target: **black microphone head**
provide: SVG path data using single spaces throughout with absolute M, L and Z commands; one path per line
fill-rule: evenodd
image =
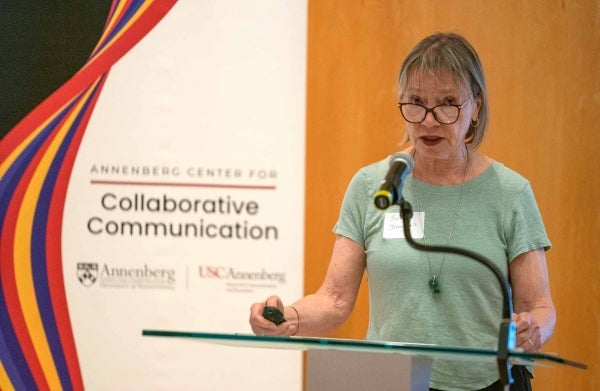
M 391 166 L 396 162 L 400 161 L 405 163 L 408 168 L 408 172 L 412 171 L 415 165 L 413 157 L 409 154 L 401 152 L 399 152 L 390 156 L 389 161 L 389 165 Z
M 381 210 L 385 210 L 390 206 L 397 203 L 400 199 L 401 196 L 402 182 L 407 175 L 411 172 L 414 167 L 414 160 L 409 154 L 403 153 L 397 153 L 390 156 L 389 161 L 389 169 L 379 189 L 375 194 L 374 202 L 376 207 Z

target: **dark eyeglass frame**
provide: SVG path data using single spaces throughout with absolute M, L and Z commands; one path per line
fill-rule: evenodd
M 463 107 L 471 98 L 469 98 L 459 105 L 445 103 L 429 108 L 421 104 L 409 102 L 399 102 L 397 105 L 403 117 L 407 122 L 412 123 L 420 123 L 424 121 L 430 111 L 436 121 L 442 124 L 449 125 L 456 123 L 460 117 L 461 110 Z M 458 113 L 455 120 L 451 122 L 443 122 L 439 120 L 434 110 L 437 108 L 444 106 L 450 106 L 458 108 Z M 419 121 L 414 121 L 408 120 L 402 110 L 402 106 L 409 105 L 419 106 L 425 109 L 425 112 L 422 119 Z

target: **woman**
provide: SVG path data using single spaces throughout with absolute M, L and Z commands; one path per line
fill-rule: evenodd
M 404 151 L 414 156 L 415 168 L 405 181 L 403 197 L 412 204 L 415 212 L 411 222 L 413 237 L 425 244 L 448 245 L 472 250 L 493 261 L 509 278 L 513 292 L 514 320 L 517 327 L 517 347 L 529 352 L 539 350 L 551 335 L 555 322 L 555 313 L 549 289 L 545 252 L 550 246 L 529 182 L 518 174 L 478 151 L 488 124 L 488 104 L 483 70 L 477 54 L 468 42 L 460 35 L 439 33 L 423 39 L 406 58 L 399 75 L 399 108 L 407 124 L 407 136 L 412 145 Z M 388 169 L 388 159 L 361 168 L 351 181 L 343 202 L 339 219 L 334 229 L 337 236 L 326 277 L 320 289 L 289 306 L 284 306 L 275 295 L 251 307 L 250 324 L 256 334 L 324 336 L 342 324 L 352 311 L 363 274 L 366 270 L 369 282 L 370 312 L 367 340 L 425 343 L 455 346 L 496 348 L 501 314 L 502 291 L 493 274 L 477 262 L 456 255 L 419 252 L 411 248 L 390 223 L 398 213 L 398 205 L 381 212 L 373 206 L 373 197 Z M 431 390 L 502 390 L 496 364 L 435 360 L 432 367 Z M 287 321 L 277 325 L 261 316 L 265 305 L 280 307 Z M 513 390 L 529 389 L 529 372 L 522 367 L 515 367 Z

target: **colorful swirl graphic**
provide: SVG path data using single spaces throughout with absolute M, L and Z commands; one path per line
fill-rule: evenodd
M 61 236 L 64 202 L 73 164 L 88 122 L 110 68 L 160 21 L 174 5 L 177 0 L 113 0 L 102 37 L 84 67 L 15 126 L 0 142 L 0 387 L 2 391 L 14 390 L 80 390 L 84 389 L 67 303 L 62 270 Z

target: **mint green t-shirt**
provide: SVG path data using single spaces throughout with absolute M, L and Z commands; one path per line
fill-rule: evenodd
M 388 160 L 386 159 L 361 169 L 352 179 L 346 193 L 334 232 L 363 245 L 366 253 L 370 312 L 366 340 L 422 343 L 461 347 L 496 348 L 502 312 L 502 289 L 493 272 L 479 262 L 458 255 L 420 252 L 409 247 L 403 236 L 398 206 L 394 205 L 382 212 L 374 206 L 373 198 L 388 169 Z M 494 263 L 507 275 L 509 263 L 520 254 L 539 248 L 549 249 L 550 245 L 530 184 L 526 179 L 498 162 L 494 162 L 489 168 L 476 178 L 462 185 L 450 186 L 436 186 L 415 180 L 412 174 L 407 177 L 402 192 L 404 199 L 412 203 L 414 214 L 410 226 L 425 226 L 421 230 L 417 227 L 413 237 L 419 242 L 431 245 L 447 245 L 464 248 L 480 254 Z M 434 360 L 430 387 L 446 390 L 468 390 L 484 388 L 499 379 L 496 362 Z M 440 292 L 435 295 L 428 284 L 432 274 L 439 275 Z M 450 240 L 448 238 L 456 215 L 455 225 Z

